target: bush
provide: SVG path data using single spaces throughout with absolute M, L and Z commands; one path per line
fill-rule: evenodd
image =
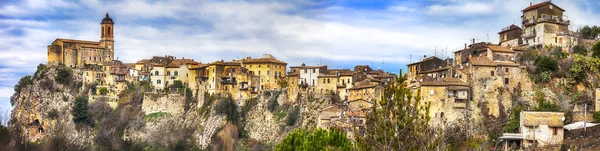
M 0 146 L 5 146 L 5 147 L 9 145 L 11 138 L 10 133 L 7 127 L 4 126 L 0 124 Z
M 73 120 L 76 124 L 83 123 L 87 123 L 88 121 L 88 100 L 87 96 L 78 96 L 75 100 L 75 101 L 73 105 L 73 110 L 72 112 L 73 116 Z
M 582 56 L 587 56 L 588 54 L 588 50 L 582 45 L 575 45 L 574 47 L 573 45 L 573 49 L 572 47 L 574 53 L 577 54 L 584 55 Z
M 535 59 L 539 56 L 539 52 L 536 50 L 532 49 L 528 49 L 527 51 L 526 49 L 520 57 L 520 62 L 522 62 L 522 63 L 527 61 L 531 61 Z
M 593 118 L 595 123 L 600 123 L 600 111 L 598 112 L 594 112 L 593 114 Z
M 34 79 L 41 79 L 45 78 L 45 74 L 46 72 L 47 66 L 43 64 L 39 64 L 37 67 L 37 69 L 35 73 L 34 74 Z
M 325 130 L 319 128 L 315 129 L 307 130 L 302 129 L 298 129 L 293 132 L 288 134 L 280 143 L 275 146 L 275 151 L 283 151 L 306 150 L 336 150 L 347 151 L 351 150 L 352 146 L 351 141 L 347 137 L 345 132 L 337 129 L 331 128 L 329 130 Z
M 144 121 L 148 122 L 152 122 L 157 120 L 158 119 L 167 115 L 167 113 L 163 112 L 157 112 L 149 114 L 144 117 Z
M 537 102 L 537 106 L 532 110 L 537 111 L 547 111 L 558 112 L 561 110 L 559 106 L 556 104 L 550 101 L 545 100 L 544 96 L 540 90 L 536 90 L 535 93 L 535 98 Z
M 72 74 L 73 76 L 72 70 L 68 68 L 63 66 L 59 66 L 57 69 L 57 74 L 55 78 L 55 81 L 64 85 L 69 84 L 72 80 Z
M 32 77 L 30 76 L 25 76 L 24 78 L 23 76 L 15 86 L 14 89 L 15 92 L 12 97 L 11 95 L 10 101 L 11 105 L 15 105 L 13 104 L 18 100 L 19 94 L 24 87 L 25 89 L 28 85 L 32 85 L 33 83 Z
M 597 42 L 599 43 L 594 44 L 592 48 L 592 56 L 594 57 L 598 57 L 596 58 L 600 57 L 600 42 Z
M 290 126 L 296 125 L 295 124 L 299 116 L 300 112 L 300 107 L 293 107 L 288 115 L 286 119 L 286 123 L 289 127 Z
M 534 63 L 536 67 L 536 73 L 540 74 L 547 71 L 552 72 L 554 72 L 557 68 L 558 66 L 556 61 L 550 57 L 546 56 L 539 56 L 534 62 Z
M 217 114 L 226 115 L 228 121 L 229 121 L 234 124 L 237 124 L 239 121 L 239 113 L 237 107 L 237 106 L 231 97 L 227 97 L 227 98 L 220 99 L 215 109 Z
M 100 96 L 101 95 L 105 95 L 110 91 L 105 87 L 103 87 L 99 89 Z
M 277 99 L 279 96 L 280 92 L 275 92 L 273 96 L 268 100 L 267 105 L 267 109 L 271 112 L 273 112 L 278 106 L 279 108 L 279 105 Z
M 57 109 L 55 108 L 54 108 L 49 111 L 47 117 L 48 115 L 48 118 L 55 120 L 59 118 L 59 113 Z

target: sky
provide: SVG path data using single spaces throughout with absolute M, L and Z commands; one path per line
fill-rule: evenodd
M 266 53 L 288 63 L 288 66 L 297 66 L 303 63 L 310 65 L 327 65 L 331 68 L 352 68 L 356 65 L 369 65 L 373 68 L 398 73 L 400 69 L 406 70 L 406 64 L 417 61 L 424 56 L 436 56 L 440 58 L 452 57 L 452 52 L 460 49 L 473 38 L 478 42 L 484 41 L 498 43 L 497 33 L 503 28 L 513 24 L 520 25 L 522 9 L 541 0 L 425 0 L 385 1 L 371 0 L 282 1 L 211 1 L 113 0 L 109 1 L 89 0 L 74 1 L 62 0 L 1 0 L 0 5 L 0 67 L 0 111 L 12 109 L 8 99 L 14 92 L 13 87 L 22 76 L 33 74 L 38 64 L 47 62 L 47 46 L 57 38 L 64 38 L 96 41 L 100 39 L 100 23 L 107 12 L 114 21 L 115 57 L 124 62 L 133 62 L 156 55 L 160 56 L 169 55 L 188 58 L 204 63 L 220 60 L 231 60 L 250 56 L 254 58 L 259 57 Z M 586 25 L 600 25 L 600 4 L 592 0 L 553 0 L 552 2 L 565 10 L 573 29 Z

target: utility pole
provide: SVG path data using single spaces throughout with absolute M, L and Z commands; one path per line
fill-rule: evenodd
M 587 116 L 587 103 L 585 103 L 584 106 L 584 133 L 583 134 L 585 139 L 586 134 L 586 130 Z

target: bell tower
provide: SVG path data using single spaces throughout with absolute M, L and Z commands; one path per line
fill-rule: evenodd
M 104 47 L 108 52 L 109 54 L 105 57 L 107 57 L 106 60 L 114 60 L 114 23 L 112 19 L 110 18 L 108 13 L 107 12 L 105 17 L 100 24 L 101 24 L 101 35 L 100 46 Z

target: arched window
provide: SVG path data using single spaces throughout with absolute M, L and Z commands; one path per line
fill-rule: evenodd
M 105 36 L 105 29 L 106 28 L 102 27 L 102 32 L 101 30 L 103 36 L 104 34 Z
M 155 71 L 155 75 L 158 76 L 159 74 L 159 72 L 157 71 Z
M 107 33 L 108 31 L 107 35 L 110 36 L 111 36 L 111 27 L 108 27 Z

